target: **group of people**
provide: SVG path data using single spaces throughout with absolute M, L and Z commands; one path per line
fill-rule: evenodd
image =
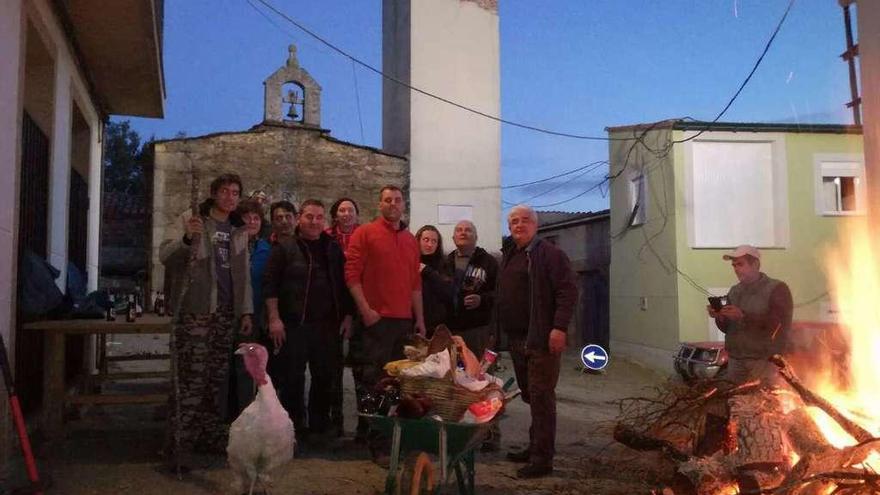
M 453 235 L 454 250 L 444 256 L 442 236 L 437 228 L 426 224 L 413 235 L 404 221 L 405 199 L 400 187 L 384 186 L 379 193 L 378 218 L 360 225 L 358 204 L 352 198 L 340 198 L 328 208 L 318 199 L 306 199 L 298 207 L 286 201 L 273 202 L 265 213 L 259 199 L 241 200 L 243 185 L 238 175 L 225 173 L 211 182 L 211 197 L 201 204 L 196 215 L 183 215 L 184 235 L 164 241 L 160 254 L 167 269 L 184 278 L 177 304 L 172 342 L 177 384 L 171 405 L 168 449 L 177 456 L 186 452 L 222 453 L 225 449 L 227 425 L 253 398 L 253 388 L 240 364 L 231 358 L 236 340 L 264 341 L 271 352 L 268 372 L 301 440 L 306 435 L 326 440 L 343 435 L 343 372 L 346 359 L 350 363 L 359 399 L 383 377 L 383 364 L 403 358 L 403 346 L 414 333 L 428 336 L 443 323 L 478 356 L 499 336 L 505 334 L 523 399 L 531 406 L 532 422 L 528 449 L 507 454 L 509 459 L 527 463 L 518 473 L 523 477 L 541 477 L 552 472 L 556 422 L 555 389 L 568 328 L 577 295 L 569 260 L 561 250 L 537 237 L 538 216 L 529 206 L 515 206 L 507 216 L 511 235 L 500 262 L 478 244 L 477 228 L 470 220 L 457 223 Z M 387 462 L 387 442 L 359 422 L 357 436 L 369 445 L 378 464 Z M 306 367 L 312 382 L 306 398 Z M 486 448 L 498 448 L 498 436 Z M 348 356 L 343 355 L 344 341 L 348 341 Z M 269 215 L 270 225 L 264 225 L 264 213 Z

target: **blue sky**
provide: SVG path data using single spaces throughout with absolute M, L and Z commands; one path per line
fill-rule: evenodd
M 572 133 L 605 136 L 604 127 L 686 116 L 710 121 L 727 102 L 752 67 L 786 7 L 788 0 L 580 0 L 552 1 L 500 0 L 501 72 L 502 116 L 507 119 Z M 165 120 L 132 119 L 135 128 L 145 137 L 169 138 L 182 131 L 191 137 L 212 132 L 245 130 L 262 120 L 263 80 L 285 62 L 289 42 L 298 45 L 300 62 L 322 86 L 322 123 L 338 139 L 381 147 L 381 80 L 378 76 L 358 67 L 280 19 L 267 20 L 245 0 L 190 0 L 165 3 L 165 72 L 167 95 Z M 843 106 L 849 99 L 847 66 L 839 57 L 845 47 L 842 13 L 836 0 L 798 0 L 757 73 L 722 121 L 851 123 L 851 113 Z M 381 0 L 271 0 L 276 7 L 360 59 L 381 68 Z M 505 126 L 502 131 L 502 183 L 513 184 L 547 177 L 607 157 L 607 143 L 553 137 Z M 608 168 L 601 167 L 570 183 L 550 182 L 531 188 L 505 190 L 504 199 L 514 203 L 555 187 L 554 191 L 531 200 L 535 206 L 568 200 L 600 180 Z M 604 190 L 597 189 L 579 198 L 546 209 L 581 211 L 607 208 Z

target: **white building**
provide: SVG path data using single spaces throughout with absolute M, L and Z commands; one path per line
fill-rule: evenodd
M 411 169 L 410 192 L 410 224 L 413 231 L 425 224 L 435 224 L 448 239 L 456 222 L 463 218 L 472 219 L 479 229 L 480 244 L 491 250 L 501 249 L 500 123 L 427 96 L 388 79 L 383 82 L 383 148 L 390 153 L 409 157 Z M 500 116 L 499 21 L 496 0 L 383 0 L 383 72 L 421 90 L 494 116 Z
M 32 0 L 3 0 L 0 4 L 0 160 L 3 179 L 0 183 L 0 328 L 14 362 L 18 356 L 17 382 L 40 376 L 42 357 L 32 355 L 29 339 L 40 337 L 16 333 L 16 288 L 18 256 L 27 248 L 44 257 L 63 273 L 56 283 L 63 288 L 68 260 L 73 260 L 87 273 L 90 290 L 97 287 L 101 199 L 102 127 L 109 115 L 163 117 L 164 91 L 162 60 L 163 0 L 115 0 L 111 2 Z M 0 456 L 8 451 L 10 429 L 6 416 L 5 394 L 0 394 Z

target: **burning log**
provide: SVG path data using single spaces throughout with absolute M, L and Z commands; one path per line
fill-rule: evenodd
M 737 425 L 737 448 L 733 454 L 736 467 L 743 470 L 754 469 L 775 469 L 786 464 L 790 457 L 790 450 L 783 426 L 783 418 L 779 411 L 777 400 L 770 393 L 762 392 L 754 394 L 735 396 L 730 401 L 730 422 Z
M 876 470 L 880 454 L 880 441 L 829 402 L 803 385 L 785 360 L 777 356 L 772 360 L 792 389 L 762 389 L 755 383 L 731 388 L 720 382 L 702 382 L 685 388 L 673 383 L 659 390 L 655 398 L 630 398 L 620 402 L 621 413 L 614 431 L 614 439 L 638 451 L 656 450 L 677 464 L 677 476 L 669 483 L 686 483 L 681 488 L 697 495 L 741 494 L 810 495 L 856 495 L 880 493 L 880 477 Z M 808 405 L 823 410 L 849 434 L 860 441 L 859 445 L 842 449 L 835 448 L 814 419 Z
M 779 367 L 779 372 L 782 376 L 798 393 L 807 404 L 812 404 L 821 409 L 839 424 L 848 433 L 859 442 L 871 441 L 874 438 L 872 434 L 854 422 L 845 417 L 839 410 L 826 400 L 811 391 L 802 384 L 784 358 L 779 355 L 774 355 L 770 360 Z
M 788 426 L 787 433 L 792 445 L 797 453 L 802 457 L 811 454 L 820 454 L 832 448 L 827 441 L 813 420 L 803 407 L 798 407 L 788 413 Z

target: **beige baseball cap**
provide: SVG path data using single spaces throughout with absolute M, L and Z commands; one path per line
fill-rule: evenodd
M 749 255 L 760 260 L 761 256 L 760 251 L 756 247 L 749 245 L 740 245 L 731 252 L 723 255 L 723 260 L 732 260 L 744 256 Z

